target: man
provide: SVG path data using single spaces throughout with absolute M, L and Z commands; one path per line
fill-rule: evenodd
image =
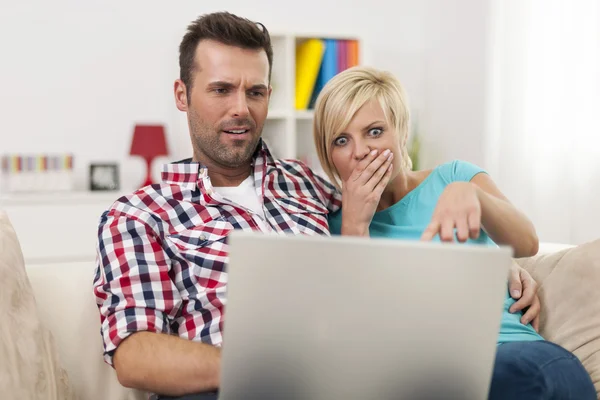
M 227 278 L 225 271 L 228 251 L 226 237 L 232 229 L 314 235 L 329 235 L 327 213 L 339 208 L 340 196 L 331 185 L 300 162 L 274 160 L 261 138 L 271 92 L 270 79 L 273 55 L 269 34 L 264 26 L 228 13 L 215 13 L 200 17 L 189 26 L 180 46 L 180 78 L 174 84 L 176 106 L 187 115 L 193 151 L 192 159 L 164 166 L 163 183 L 143 188 L 118 200 L 102 216 L 99 227 L 98 264 L 94 284 L 94 290 L 101 316 L 106 362 L 114 366 L 121 384 L 166 396 L 179 396 L 200 393 L 197 398 L 215 398 L 219 384 L 221 335 Z M 535 295 L 534 283 L 528 275 L 522 280 L 531 287 L 524 291 L 521 307 L 530 305 Z M 512 279 L 519 286 L 521 278 Z
M 106 361 L 115 367 L 122 385 L 162 394 L 175 395 L 217 390 L 219 382 L 222 317 L 227 276 L 224 271 L 227 258 L 226 236 L 233 229 L 248 229 L 271 232 L 317 235 L 328 235 L 327 212 L 339 203 L 339 196 L 330 185 L 301 163 L 274 160 L 260 138 L 271 92 L 270 77 L 273 55 L 269 34 L 263 26 L 227 13 L 217 13 L 201 17 L 190 26 L 180 45 L 180 77 L 174 86 L 177 109 L 187 113 L 193 152 L 193 159 L 165 166 L 162 184 L 144 188 L 116 202 L 102 217 L 99 229 L 99 266 L 95 280 L 95 292 L 101 315 Z

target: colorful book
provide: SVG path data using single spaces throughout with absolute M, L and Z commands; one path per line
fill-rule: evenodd
M 338 40 L 338 73 L 342 72 L 348 68 L 347 57 L 347 41 L 345 40 Z
M 325 84 L 332 78 L 339 73 L 349 68 L 359 65 L 359 44 L 357 40 L 346 40 L 324 39 L 323 42 L 325 47 L 324 52 L 316 80 L 315 84 L 312 90 L 308 108 L 313 109 L 317 98 Z
M 327 82 L 337 74 L 338 66 L 338 51 L 337 47 L 338 41 L 333 39 L 324 39 L 325 49 L 316 84 L 310 104 L 310 108 L 314 108 L 314 103 L 320 92 Z
M 309 39 L 298 46 L 296 52 L 296 85 L 295 108 L 299 110 L 307 109 L 316 83 L 320 67 L 322 63 L 325 50 L 325 43 L 318 39 Z
M 73 190 L 73 158 L 72 154 L 57 155 L 48 155 L 7 154 L 0 156 L 0 193 L 5 192 L 9 193 L 16 192 L 45 192 L 67 190 Z
M 358 41 L 354 40 L 351 40 L 347 41 L 347 68 L 350 68 L 359 65 L 359 52 Z

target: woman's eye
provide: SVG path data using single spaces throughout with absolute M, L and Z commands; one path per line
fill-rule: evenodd
M 379 136 L 383 133 L 383 129 L 379 128 L 373 128 L 368 131 L 369 135 L 374 136 Z
M 334 145 L 337 146 L 342 146 L 346 144 L 347 143 L 347 139 L 344 137 L 339 137 L 334 141 Z

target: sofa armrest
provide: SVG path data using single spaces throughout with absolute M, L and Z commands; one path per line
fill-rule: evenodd
M 555 253 L 565 249 L 575 247 L 575 245 L 561 243 L 545 242 L 540 242 L 539 247 L 538 253 L 535 255 L 543 255 Z

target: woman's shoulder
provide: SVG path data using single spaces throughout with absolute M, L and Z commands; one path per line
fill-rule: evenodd
M 451 161 L 441 164 L 434 168 L 430 173 L 435 173 L 447 183 L 459 181 L 469 181 L 477 174 L 486 172 L 484 169 L 477 165 L 468 161 L 456 159 Z

